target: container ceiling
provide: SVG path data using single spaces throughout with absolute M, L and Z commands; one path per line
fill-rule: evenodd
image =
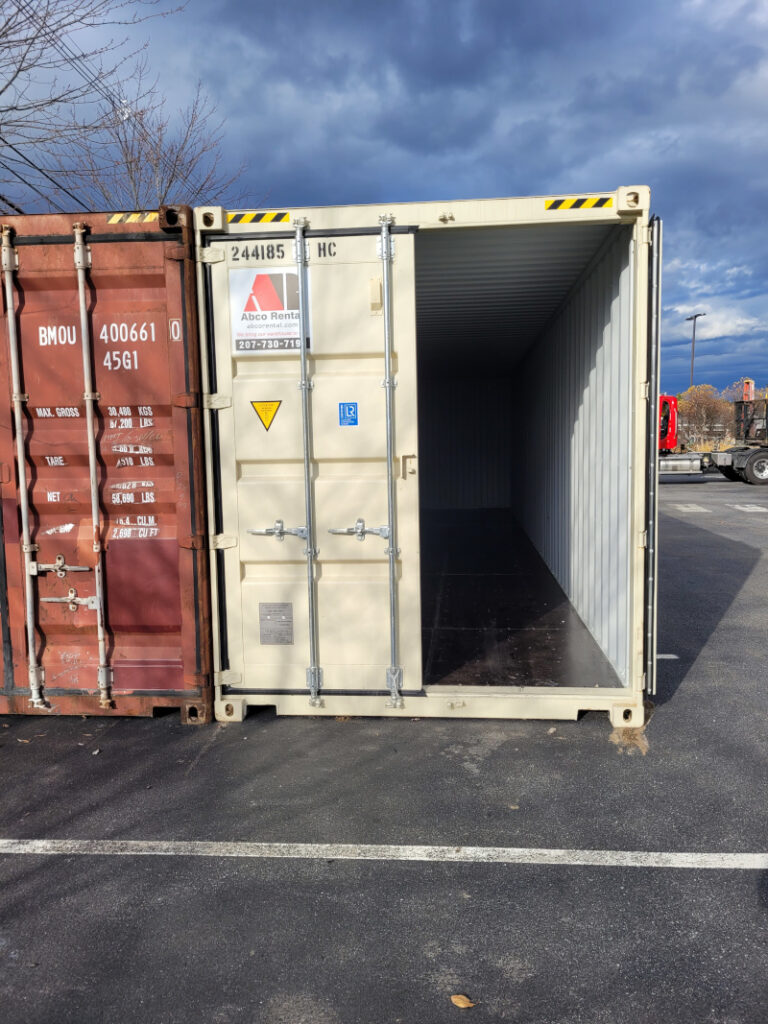
M 417 231 L 415 238 L 417 334 L 420 370 L 435 375 L 482 375 L 492 371 L 509 371 L 541 332 L 610 233 L 622 227 L 591 223 L 553 224 Z

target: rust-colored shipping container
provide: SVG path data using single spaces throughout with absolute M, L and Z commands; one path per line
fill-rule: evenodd
M 0 564 L 4 674 L 0 713 L 149 715 L 158 707 L 180 707 L 184 721 L 205 722 L 211 714 L 210 633 L 194 250 L 191 210 L 166 206 L 156 213 L 21 216 L 4 218 L 2 232 L 4 312 L 0 358 L 3 391 L 0 413 L 0 468 L 3 542 Z

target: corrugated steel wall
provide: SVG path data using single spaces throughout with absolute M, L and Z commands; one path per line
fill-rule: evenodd
M 520 459 L 516 468 L 521 486 L 515 488 L 517 513 L 530 537 L 626 686 L 629 678 L 629 561 L 630 557 L 632 277 L 630 230 L 618 230 L 592 263 L 522 363 L 515 385 Z
M 510 417 L 511 380 L 507 378 L 493 379 L 451 379 L 431 378 L 421 389 L 419 399 L 420 490 L 422 507 L 433 509 L 508 508 L 512 501 L 512 483 L 514 471 L 513 426 Z

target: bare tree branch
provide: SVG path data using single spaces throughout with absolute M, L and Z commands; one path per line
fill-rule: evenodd
M 121 79 L 132 77 L 134 64 L 140 60 L 143 47 L 130 48 L 125 36 L 111 35 L 104 42 L 94 43 L 94 30 L 119 33 L 155 17 L 163 17 L 182 9 L 163 6 L 164 0 L 0 0 L 0 145 L 13 144 L 34 166 L 41 167 L 63 145 L 73 145 L 102 125 L 110 96 L 119 92 Z M 13 186 L 7 190 L 18 193 L 20 180 L 33 186 L 26 169 L 6 152 L 0 172 L 0 184 Z
M 170 202 L 197 203 L 238 202 L 233 190 L 242 173 L 242 167 L 232 174 L 222 168 L 221 145 L 224 125 L 199 83 L 190 103 L 173 118 L 167 113 L 165 100 L 159 94 L 156 83 L 146 84 L 147 68 L 143 64 L 134 77 L 132 98 L 122 93 L 119 105 L 110 110 L 101 107 L 101 127 L 84 138 L 76 138 L 61 151 L 65 154 L 57 169 L 57 176 L 95 207 L 111 209 L 146 209 Z

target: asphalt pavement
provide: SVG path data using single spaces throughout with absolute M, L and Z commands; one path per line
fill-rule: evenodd
M 239 724 L 183 728 L 175 713 L 149 720 L 0 718 L 0 838 L 320 844 L 314 858 L 162 855 L 0 854 L 0 1019 L 6 1024 L 118 1022 L 242 1024 L 436 1024 L 452 1020 L 538 1024 L 763 1024 L 768 1017 L 768 873 L 760 870 L 527 864 L 339 859 L 322 853 L 328 843 L 723 854 L 768 853 L 768 636 L 768 490 L 709 477 L 667 478 L 660 487 L 659 690 L 642 743 L 617 744 L 606 715 L 590 713 L 574 723 L 279 719 L 265 710 Z M 461 1009 L 450 996 L 465 995 L 476 1005 Z

